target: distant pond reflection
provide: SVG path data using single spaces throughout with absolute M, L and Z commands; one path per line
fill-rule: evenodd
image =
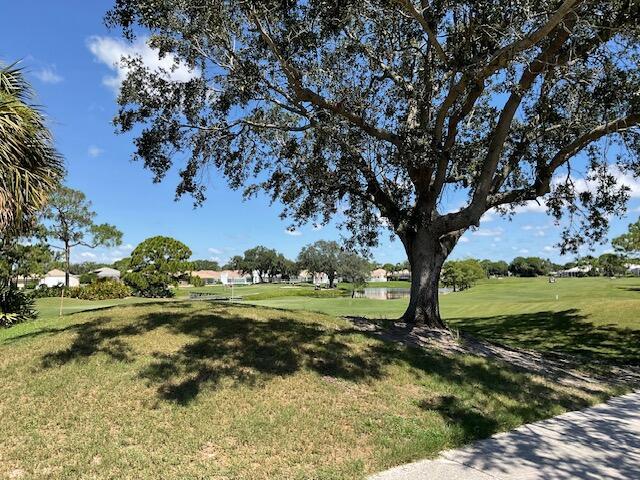
M 410 297 L 410 288 L 401 288 L 374 287 L 365 289 L 355 292 L 354 298 L 364 298 L 382 300 L 388 300 L 408 298 Z M 448 288 L 440 288 L 439 290 L 440 294 L 444 294 L 448 293 L 452 290 Z

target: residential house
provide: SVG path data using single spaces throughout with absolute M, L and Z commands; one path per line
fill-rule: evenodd
M 221 283 L 221 272 L 217 271 L 209 270 L 200 270 L 191 272 L 191 276 L 196 276 L 202 279 L 205 285 L 213 285 Z
M 387 282 L 387 276 L 388 272 L 384 269 L 383 268 L 379 268 L 372 271 L 368 280 L 368 283 L 381 282 Z
M 406 269 L 404 269 L 399 271 L 389 272 L 387 275 L 388 280 L 402 280 L 407 281 L 411 280 L 411 274 L 410 270 Z
M 626 265 L 627 269 L 627 273 L 631 275 L 640 276 L 640 265 L 638 264 L 628 264 Z
M 248 285 L 253 283 L 253 275 L 249 274 L 245 274 L 238 270 L 225 270 L 220 272 L 220 280 L 222 284 L 227 285 Z
M 587 276 L 588 273 L 592 271 L 593 267 L 592 265 L 585 265 L 581 266 L 576 266 L 565 270 L 561 270 L 557 272 L 557 277 L 582 277 Z
M 93 271 L 93 272 L 99 280 L 108 280 L 115 281 L 119 282 L 121 274 L 119 270 L 108 267 L 103 267 L 98 269 Z
M 40 276 L 32 274 L 31 275 L 23 276 L 18 276 L 16 280 L 16 285 L 19 289 L 23 289 L 29 285 L 37 284 L 39 280 Z
M 50 271 L 40 280 L 39 285 L 45 285 L 48 287 L 53 287 L 61 285 L 65 285 L 65 272 L 58 269 L 54 269 Z M 69 287 L 76 287 L 80 285 L 79 278 L 78 276 L 69 274 Z

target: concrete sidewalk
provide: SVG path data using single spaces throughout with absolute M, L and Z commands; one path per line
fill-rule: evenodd
M 462 449 L 443 452 L 439 458 L 400 466 L 372 476 L 369 480 L 485 480 L 489 479 L 514 480 L 544 479 L 549 480 L 590 479 L 640 480 L 640 391 L 612 399 L 608 402 L 582 411 L 572 412 L 543 421 L 526 425 L 509 432 L 498 434 Z

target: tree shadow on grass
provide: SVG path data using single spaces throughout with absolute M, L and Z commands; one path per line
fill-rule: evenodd
M 622 328 L 614 324 L 599 325 L 588 321 L 588 317 L 581 314 L 576 308 L 557 312 L 549 311 L 521 314 L 503 315 L 487 317 L 456 318 L 448 319 L 449 323 L 464 331 L 491 341 L 544 352 L 555 352 L 578 357 L 582 360 L 613 365 L 640 365 L 640 330 Z
M 549 415 L 551 409 L 560 405 L 570 410 L 587 405 L 584 398 L 539 382 L 532 381 L 501 363 L 470 359 L 460 356 L 446 356 L 436 351 L 407 347 L 383 340 L 351 327 L 333 328 L 312 321 L 298 320 L 293 313 L 272 314 L 266 319 L 255 319 L 256 309 L 252 307 L 214 305 L 210 310 L 194 310 L 177 309 L 143 315 L 128 323 L 113 322 L 106 316 L 68 328 L 74 333 L 71 344 L 62 350 L 46 354 L 42 359 L 42 368 L 55 368 L 74 361 L 85 361 L 93 355 L 102 354 L 117 362 L 133 362 L 139 359 L 138 378 L 156 388 L 159 399 L 187 406 L 204 391 L 231 385 L 259 388 L 271 380 L 305 370 L 350 382 L 370 382 L 386 378 L 393 366 L 400 366 L 413 374 L 418 385 L 428 377 L 439 382 L 443 389 L 453 388 L 466 399 L 447 400 L 435 405 L 429 391 L 425 390 L 426 399 L 418 406 L 438 413 L 448 422 L 459 425 L 463 433 L 461 440 L 468 441 L 489 435 L 505 427 L 499 417 L 507 411 L 527 422 Z M 150 355 L 137 353 L 128 340 L 160 328 L 187 340 L 174 352 L 156 351 Z M 505 405 L 504 397 L 514 401 Z

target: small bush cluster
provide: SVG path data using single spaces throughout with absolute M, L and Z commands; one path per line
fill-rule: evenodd
M 48 287 L 43 285 L 34 290 L 33 295 L 38 298 L 53 297 L 60 297 L 64 289 L 64 296 L 70 298 L 74 298 L 86 300 L 101 300 L 125 298 L 132 295 L 132 291 L 128 286 L 118 282 L 112 281 L 103 281 L 79 287 L 73 287 L 67 288 L 62 286 Z
M 140 272 L 127 272 L 122 278 L 125 283 L 130 287 L 136 296 L 148 298 L 170 298 L 176 294 L 170 289 L 169 281 L 172 279 L 167 275 L 161 273 L 149 272 L 142 273 Z
M 64 289 L 65 293 L 65 297 L 70 296 L 69 292 L 73 288 L 68 288 L 61 286 L 49 287 L 45 285 L 38 285 L 30 294 L 35 298 L 60 297 Z
M 84 286 L 71 289 L 76 291 L 72 292 L 78 295 L 73 298 L 77 298 L 87 300 L 100 300 L 125 298 L 132 295 L 131 289 L 126 285 L 122 283 L 113 281 L 100 281 Z
M 29 320 L 37 318 L 37 313 L 35 309 L 33 296 L 20 291 L 15 285 L 5 285 L 0 287 L 0 327 L 6 327 Z
M 201 277 L 197 276 L 190 276 L 189 281 L 190 284 L 195 287 L 204 287 L 205 283 L 203 279 Z

